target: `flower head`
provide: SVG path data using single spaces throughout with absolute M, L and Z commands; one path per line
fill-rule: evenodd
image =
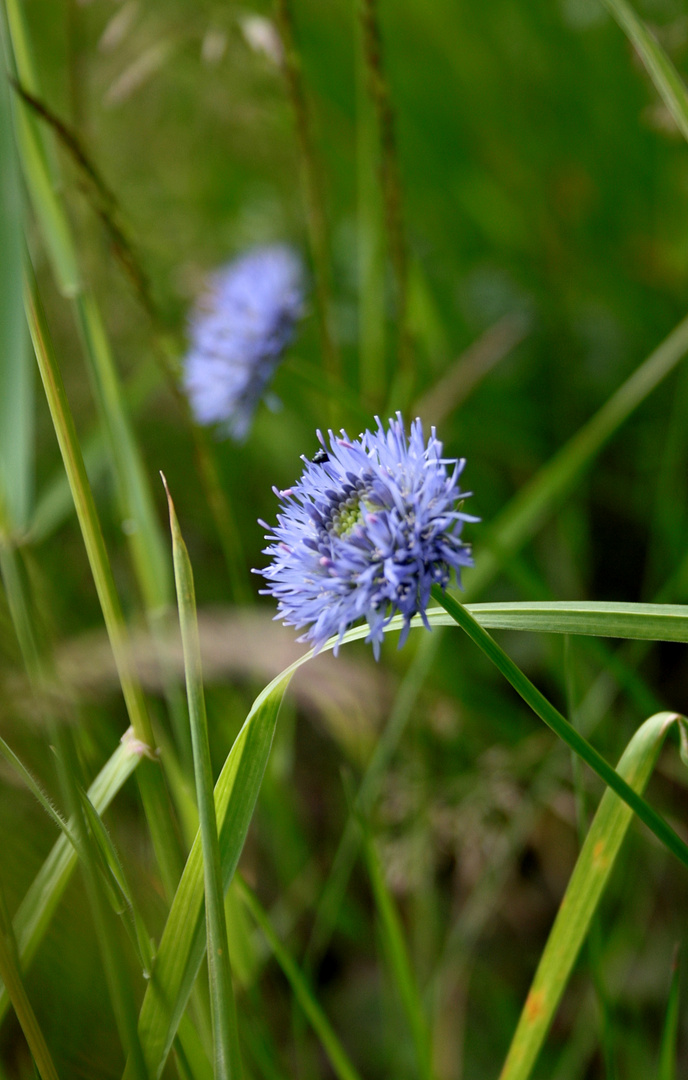
M 222 424 L 233 438 L 241 442 L 248 435 L 255 410 L 293 333 L 294 325 L 303 312 L 303 270 L 301 260 L 289 246 L 270 245 L 256 248 L 231 263 L 212 277 L 208 292 L 202 297 L 191 318 L 189 326 L 190 347 L 184 362 L 183 383 L 197 421 L 202 424 Z
M 278 615 L 286 624 L 308 629 L 299 640 L 311 642 L 317 651 L 332 634 L 341 638 L 351 625 L 365 617 L 376 658 L 385 627 L 396 613 L 402 614 L 404 622 L 400 645 L 406 640 L 412 616 L 419 613 L 428 627 L 426 611 L 432 584 L 448 585 L 452 568 L 459 577 L 461 567 L 473 564 L 469 547 L 459 539 L 464 521 L 478 521 L 456 506 L 463 496 L 458 481 L 465 462 L 445 459 L 434 429 L 426 446 L 420 419 L 413 421 L 408 437 L 400 413 L 385 429 L 378 418 L 376 432 L 367 431 L 352 441 L 343 430 L 340 437 L 329 431 L 329 446 L 318 431 L 322 448 L 311 462 L 306 459 L 301 479 L 290 489 L 275 492 L 282 501 L 277 525 L 265 539 L 272 541 L 265 551 L 272 561 L 261 573 L 269 585 L 264 591 L 278 599 Z

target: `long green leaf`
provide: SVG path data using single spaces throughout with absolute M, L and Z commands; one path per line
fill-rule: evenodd
M 241 1075 L 241 1066 L 225 913 L 220 852 L 213 789 L 212 768 L 202 674 L 201 650 L 198 629 L 193 573 L 187 549 L 181 533 L 173 501 L 163 475 L 168 502 L 173 549 L 173 558 L 182 640 L 192 741 L 195 780 L 204 871 L 208 964 L 216 1080 L 228 1080 Z
M 688 93 L 684 83 L 662 47 L 633 9 L 625 0 L 602 0 L 605 5 L 635 47 L 654 84 L 684 137 L 688 140 Z
M 119 602 L 97 512 L 76 433 L 74 422 L 45 316 L 34 283 L 27 281 L 25 291 L 27 320 L 51 416 L 74 501 L 83 539 L 104 619 L 129 717 L 137 737 L 152 755 L 155 741 L 142 690 L 132 664 L 127 630 Z M 156 854 L 166 890 L 171 897 L 179 878 L 179 857 L 160 765 L 150 761 L 144 763 L 138 774 L 138 780 Z
M 467 608 L 483 627 L 524 630 L 550 633 L 573 634 L 658 641 L 688 641 L 688 605 L 635 604 L 611 602 L 534 602 L 467 605 Z
M 145 1058 L 150 1075 L 155 1078 L 161 1073 L 205 952 L 203 859 L 200 839 L 198 835 L 192 848 L 170 911 L 157 954 L 153 977 L 147 989 L 139 1019 L 139 1026 Z M 304 660 L 300 660 L 275 679 L 257 698 L 232 748 L 215 786 L 215 808 L 219 834 L 223 889 L 228 888 L 234 874 L 254 809 L 269 754 L 280 704 L 293 672 Z M 128 1067 L 125 1076 L 131 1075 Z
M 465 608 L 480 625 L 487 629 L 508 629 L 533 632 L 569 634 L 655 641 L 688 641 L 688 605 L 653 604 L 575 601 L 528 602 L 465 604 Z M 456 622 L 443 608 L 432 608 L 426 613 L 431 627 L 453 626 Z M 396 615 L 387 628 L 387 633 L 402 629 L 403 619 Z M 366 635 L 366 628 L 358 628 L 345 636 L 346 641 L 355 640 Z M 424 624 L 420 616 L 415 616 L 411 622 L 412 628 L 421 628 Z
M 608 789 L 603 797 L 580 854 L 529 992 L 499 1080 L 527 1080 L 530 1074 L 614 864 L 632 817 L 631 809 L 613 792 Z M 618 764 L 618 773 L 637 795 L 643 791 L 650 776 L 668 728 L 680 719 L 675 713 L 658 713 L 645 722 L 633 737 Z

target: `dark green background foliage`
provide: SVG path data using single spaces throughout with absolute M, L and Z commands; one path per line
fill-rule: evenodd
M 325 373 L 314 299 L 273 385 L 282 410 L 260 409 L 248 443 L 213 447 L 243 540 L 245 569 L 262 564 L 260 518 L 275 519 L 274 485 L 287 487 L 333 417 L 353 434 L 400 406 L 408 418 L 448 371 L 459 371 L 455 402 L 447 395 L 439 431 L 449 456 L 466 456 L 471 509 L 484 520 L 466 531 L 479 554 L 492 521 L 684 316 L 688 282 L 688 149 L 626 39 L 596 0 L 409 0 L 378 5 L 393 114 L 409 270 L 408 317 L 413 379 L 398 385 L 394 276 L 387 262 L 379 154 L 356 5 L 350 0 L 294 0 L 295 32 L 328 218 L 333 323 L 341 357 L 341 383 L 333 385 Z M 182 355 L 186 313 L 209 271 L 253 243 L 287 239 L 309 256 L 301 163 L 290 104 L 279 68 L 248 45 L 240 27 L 249 10 L 225 3 L 29 0 L 25 4 L 44 101 L 72 131 L 117 198 L 119 215 L 150 284 L 155 313 L 146 313 L 97 210 L 95 192 L 64 147 L 59 152 L 65 204 L 77 233 L 83 272 L 99 298 L 163 523 L 166 511 L 158 469 L 167 475 L 194 569 L 204 643 L 211 745 L 218 770 L 257 690 L 295 655 L 292 635 L 269 622 L 274 610 L 247 575 L 256 615 L 238 629 L 227 567 L 196 468 L 189 428 L 157 365 L 156 354 Z M 382 780 L 368 823 L 402 918 L 416 975 L 431 1011 L 437 1080 L 496 1079 L 579 845 L 571 758 L 517 700 L 458 630 L 437 631 L 434 655 L 412 705 L 410 722 Z M 480 600 L 577 599 L 688 603 L 688 371 L 683 364 L 635 411 L 528 545 L 506 563 Z M 286 704 L 241 866 L 295 957 L 303 957 L 354 790 L 393 705 L 407 700 L 404 678 L 422 643 L 418 632 L 400 654 L 391 639 L 377 668 L 367 646 L 354 645 L 305 666 Z M 655 1075 L 675 944 L 685 936 L 686 875 L 643 830 L 633 828 L 534 1075 L 551 1080 L 644 1080 Z M 67 498 L 40 538 L 22 545 L 22 573 L 35 599 L 46 654 L 54 654 L 77 723 L 84 774 L 93 776 L 127 725 L 79 532 Z M 688 711 L 685 645 L 638 646 L 505 633 L 499 639 L 531 677 L 614 762 L 642 720 L 659 707 Z M 311 970 L 320 1001 L 365 1080 L 418 1075 L 408 1025 L 384 963 L 366 862 L 357 861 L 330 942 Z M 116 1077 L 124 1066 L 81 880 L 75 876 L 26 981 L 62 1077 Z M 249 1076 L 314 1078 L 332 1075 L 278 968 L 258 950 L 245 964 L 238 1006 Z M 60 796 L 48 736 L 32 708 L 5 598 L 0 600 L 0 730 L 59 802 Z M 53 827 L 2 764 L 0 792 L 0 878 L 12 913 L 54 840 Z M 80 435 L 86 441 L 98 422 L 70 309 L 55 287 L 36 224 L 28 213 L 29 246 Z M 160 934 L 165 910 L 135 783 L 131 780 L 106 817 L 151 930 Z M 143 624 L 109 472 L 101 453 L 90 472 L 120 595 L 132 626 Z M 681 72 L 688 66 L 688 20 L 678 1 L 646 0 L 641 9 Z M 685 774 L 673 747 L 664 750 L 648 798 L 674 823 L 686 819 Z M 37 395 L 36 503 L 58 490 L 62 467 L 42 392 Z M 485 370 L 471 389 L 464 352 L 504 317 L 522 338 L 502 359 L 486 350 Z M 0 1031 L 0 1076 L 31 1076 L 21 1030 L 10 1016 Z M 154 718 L 169 732 L 162 695 L 154 673 L 147 682 Z M 601 788 L 582 773 L 583 814 L 595 807 Z M 681 1023 L 677 1077 L 688 1070 L 688 1029 Z M 127 952 L 138 998 L 146 988 Z M 250 947 L 248 923 L 235 936 Z

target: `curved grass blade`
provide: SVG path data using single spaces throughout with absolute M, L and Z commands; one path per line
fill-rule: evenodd
M 665 51 L 643 22 L 625 0 L 602 0 L 607 8 L 636 49 L 656 88 L 684 137 L 688 140 L 688 94 L 685 85 Z
M 455 598 L 447 593 L 443 593 L 439 586 L 433 586 L 433 596 L 441 603 L 467 635 L 482 650 L 536 714 L 630 807 L 664 845 L 684 866 L 688 867 L 688 846 L 656 811 L 637 793 L 551 704 L 507 655 L 496 642 Z
M 341 1080 L 360 1080 L 358 1074 L 317 1001 L 316 995 L 296 963 L 277 937 L 269 918 L 244 880 L 237 874 L 235 882 L 240 897 L 263 934 L 276 960 L 288 981 L 295 997 L 318 1037 L 327 1055 L 335 1075 Z
M 209 974 L 215 1074 L 217 1080 L 227 1080 L 242 1075 L 225 914 L 221 864 L 213 788 L 212 769 L 202 675 L 201 651 L 198 630 L 193 574 L 186 546 L 182 536 L 171 495 L 163 475 L 163 482 L 167 496 L 173 547 L 173 558 L 182 640 L 192 741 L 194 769 L 204 872 L 208 967 Z
M 13 930 L 17 945 L 17 950 L 22 970 L 26 970 L 31 962 L 40 943 L 77 862 L 76 851 L 65 836 L 61 834 L 26 894 L 13 918 Z M 140 755 L 131 739 L 125 739 L 103 768 L 89 788 L 89 797 L 98 812 L 103 813 L 139 763 Z M 6 1013 L 10 1002 L 6 989 L 0 985 L 0 1022 Z
M 632 817 L 632 811 L 612 790 L 604 794 L 578 859 L 528 995 L 499 1080 L 527 1080 L 530 1074 L 614 864 Z M 637 795 L 643 791 L 652 772 L 667 731 L 671 725 L 681 719 L 676 714 L 663 712 L 648 719 L 636 733 L 619 761 L 618 773 Z

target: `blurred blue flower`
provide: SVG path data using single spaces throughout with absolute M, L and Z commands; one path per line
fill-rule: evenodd
M 304 278 L 302 262 L 294 250 L 284 244 L 258 247 L 235 260 L 212 277 L 209 289 L 199 302 L 189 324 L 190 347 L 184 361 L 183 384 L 198 423 L 206 425 L 221 424 L 237 442 L 245 439 L 250 429 L 256 407 L 293 335 L 295 322 L 304 314 Z
M 433 427 L 426 447 L 420 419 L 413 421 L 408 438 L 399 412 L 386 431 L 377 417 L 378 431 L 368 431 L 351 441 L 343 430 L 340 438 L 329 432 L 329 447 L 318 431 L 321 448 L 311 462 L 306 459 L 302 476 L 292 488 L 275 492 L 282 502 L 277 525 L 265 538 L 272 543 L 264 551 L 272 560 L 267 569 L 254 571 L 263 575 L 269 586 L 262 591 L 278 599 L 278 615 L 286 624 L 308 629 L 299 640 L 310 642 L 318 651 L 332 634 L 341 639 L 348 628 L 362 617 L 367 620 L 376 659 L 385 627 L 397 612 L 405 619 L 400 644 L 406 640 L 412 616 L 420 612 L 427 627 L 426 611 L 433 582 L 446 588 L 453 568 L 459 578 L 461 566 L 473 565 L 470 549 L 460 538 L 464 521 L 478 521 L 457 507 L 457 501 L 465 496 L 458 483 L 465 461 L 444 458 Z

